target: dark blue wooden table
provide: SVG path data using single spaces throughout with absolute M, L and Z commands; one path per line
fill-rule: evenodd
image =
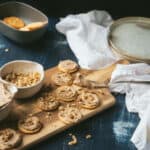
M 100 114 L 99 114 L 92 118 L 85 121 L 78 125 L 71 128 L 66 131 L 48 139 L 31 148 L 30 150 L 34 149 L 35 150 L 84 150 L 82 149 L 89 150 L 134 150 L 136 149 L 130 141 L 130 139 L 139 121 L 137 114 L 127 112 L 125 104 L 125 95 L 116 95 L 117 103 L 114 107 Z M 12 60 L 20 59 L 31 60 L 36 61 L 44 65 L 45 69 L 49 68 L 56 65 L 60 60 L 65 59 L 71 59 L 77 61 L 74 55 L 70 49 L 65 37 L 59 33 L 55 29 L 55 25 L 58 20 L 53 18 L 49 18 L 49 25 L 48 30 L 44 37 L 40 40 L 32 44 L 28 45 L 19 45 L 15 43 L 0 35 L 0 66 Z M 76 135 L 78 139 L 78 144 L 74 146 L 68 146 L 67 144 L 70 139 L 68 135 L 70 132 Z M 89 133 L 92 135 L 92 138 L 88 140 L 84 136 Z

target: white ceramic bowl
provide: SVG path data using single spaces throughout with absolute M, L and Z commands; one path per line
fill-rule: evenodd
M 6 81 L 2 78 L 6 75 L 12 72 L 19 73 L 23 73 L 36 72 L 40 73 L 41 76 L 39 81 L 33 85 L 28 87 L 17 87 L 18 91 L 15 97 L 16 98 L 26 98 L 31 97 L 37 93 L 41 88 L 43 86 L 44 76 L 44 69 L 42 65 L 36 62 L 24 60 L 14 60 L 16 61 L 12 61 L 5 64 L 1 67 L 0 72 L 0 76 L 3 82 L 6 83 L 11 83 Z
M 7 86 L 7 90 L 12 94 L 12 98 L 11 98 L 10 102 L 9 102 L 5 105 L 2 107 L 0 107 L 0 121 L 1 121 L 6 118 L 9 114 L 12 108 L 12 105 L 14 97 L 17 92 L 18 91 L 16 87 L 11 84 L 5 84 L 4 82 L 5 86 L 6 88 Z

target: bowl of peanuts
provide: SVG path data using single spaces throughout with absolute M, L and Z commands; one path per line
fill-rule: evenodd
M 17 60 L 6 63 L 2 66 L 0 70 L 0 77 L 2 82 L 3 80 L 3 83 L 8 83 L 13 85 L 17 87 L 18 91 L 16 95 L 15 94 L 15 98 L 26 98 L 31 97 L 37 93 L 41 88 L 43 86 L 44 76 L 44 69 L 42 65 L 36 62 L 25 60 Z
M 23 44 L 30 43 L 35 41 L 41 38 L 44 34 L 45 33 L 48 26 L 48 18 L 44 13 L 33 7 L 25 3 L 12 1 L 13 2 L 7 2 L 0 4 L 0 31 L 3 35 L 12 40 L 18 43 Z

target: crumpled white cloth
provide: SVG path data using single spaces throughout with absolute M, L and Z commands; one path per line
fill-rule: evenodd
M 83 14 L 73 15 L 69 15 L 66 17 L 61 19 L 56 25 L 56 29 L 67 37 L 67 40 L 71 49 L 74 53 L 78 60 L 79 65 L 83 68 L 92 69 L 98 69 L 109 65 L 113 63 L 118 60 L 117 56 L 114 55 L 108 45 L 107 37 L 110 25 L 113 21 L 111 17 L 106 11 L 101 11 L 96 10 Z
M 72 15 L 68 15 L 67 17 L 61 19 L 56 25 L 56 29 L 67 37 L 67 40 L 72 51 L 73 51 L 79 62 L 79 64 L 82 68 L 93 69 L 98 69 L 109 65 L 115 62 L 120 59 L 120 58 L 113 53 L 109 47 L 107 38 L 109 30 L 109 27 L 113 21 L 110 15 L 105 11 L 100 11 L 94 10 L 96 11 L 91 11 L 85 14 Z M 150 91 L 150 66 L 146 64 L 142 63 L 137 64 L 123 65 L 118 65 L 112 74 L 110 83 L 110 87 L 111 91 L 115 92 L 124 93 L 126 94 L 126 104 L 128 111 L 132 112 L 136 112 L 140 115 L 141 120 L 138 126 L 133 135 L 131 140 L 139 150 L 150 150 Z
M 141 118 L 140 122 L 132 137 L 131 141 L 134 143 L 138 150 L 149 150 L 150 148 L 150 65 L 142 63 L 136 63 L 138 64 L 121 65 L 117 65 L 116 69 L 113 71 L 109 85 L 111 91 L 115 92 L 124 93 L 126 94 L 126 104 L 128 111 L 132 112 L 136 112 L 138 113 L 140 118 Z

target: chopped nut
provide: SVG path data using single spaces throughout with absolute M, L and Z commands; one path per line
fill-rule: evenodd
M 91 134 L 87 134 L 85 137 L 86 139 L 90 139 L 92 137 Z
M 77 139 L 75 135 L 69 134 L 71 137 L 72 139 L 69 143 L 68 141 L 68 145 L 73 145 L 77 144 Z
M 40 73 L 36 72 L 24 73 L 15 73 L 13 72 L 8 74 L 4 77 L 4 81 L 5 80 L 14 84 L 19 87 L 24 87 L 28 86 L 26 87 L 33 85 L 40 80 Z
M 50 112 L 48 112 L 47 115 L 50 116 L 53 114 Z
M 105 95 L 104 91 L 100 89 L 96 91 L 98 92 L 98 93 L 102 95 Z

